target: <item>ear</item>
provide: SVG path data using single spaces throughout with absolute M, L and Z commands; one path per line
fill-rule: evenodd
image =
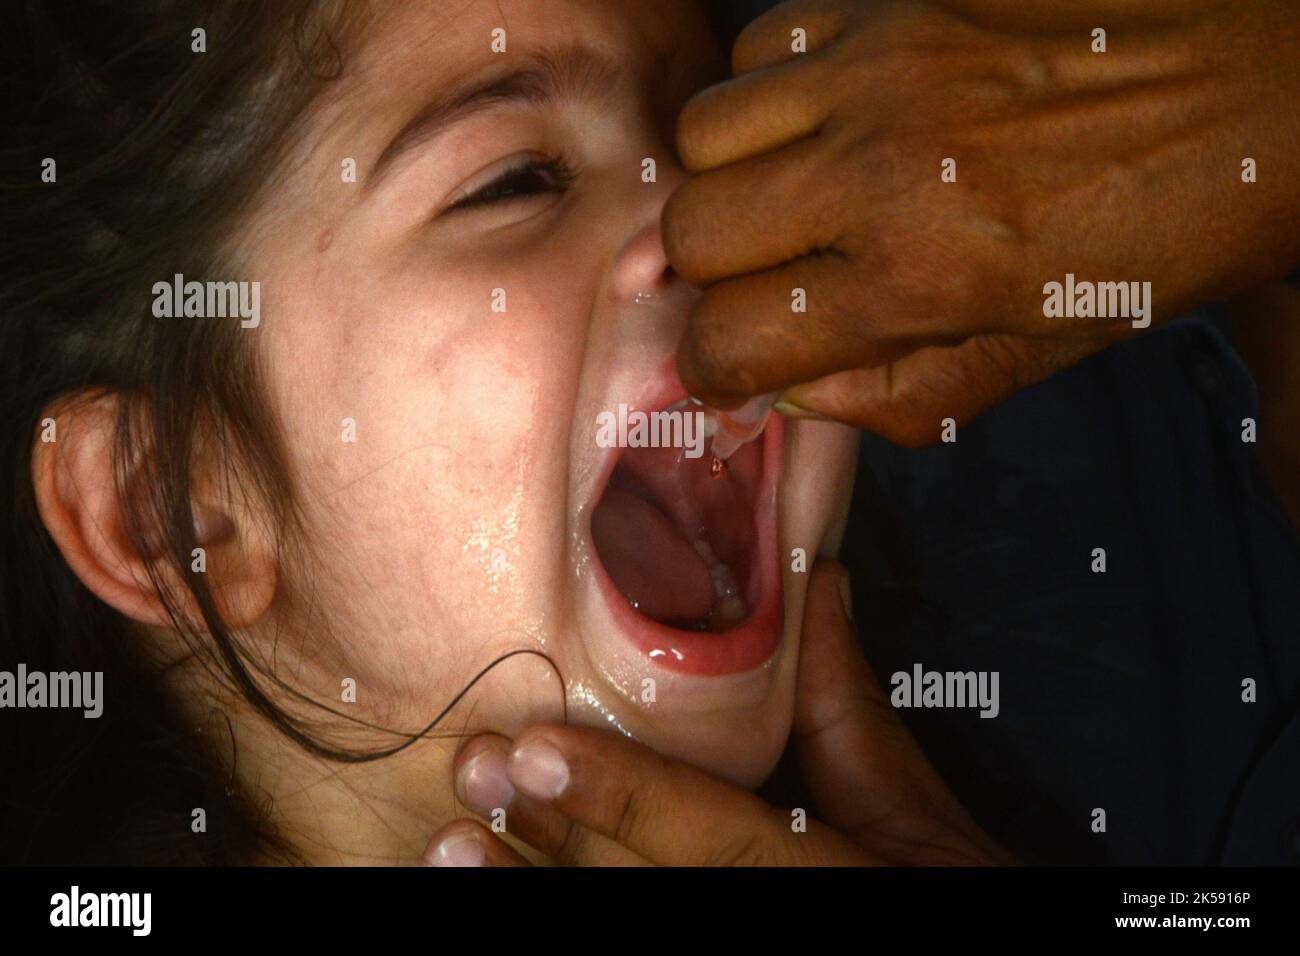
M 150 536 L 157 544 L 138 550 L 128 534 L 124 514 L 134 502 L 120 498 L 114 478 L 113 449 L 120 395 L 101 395 L 59 400 L 42 416 L 55 422 L 37 438 L 32 455 L 32 478 L 40 517 L 70 568 L 92 593 L 127 617 L 147 625 L 170 628 L 174 625 L 148 573 L 152 568 L 166 584 L 183 618 L 203 629 L 202 616 L 186 582 L 199 557 L 180 574 L 163 546 L 161 533 Z M 268 611 L 276 590 L 277 572 L 274 546 L 243 502 L 230 500 L 219 491 L 230 485 L 215 478 L 216 466 L 200 461 L 192 478 L 191 505 L 198 547 L 202 549 L 206 580 L 225 623 L 233 629 L 249 627 Z M 125 495 L 140 493 L 141 454 L 132 454 Z

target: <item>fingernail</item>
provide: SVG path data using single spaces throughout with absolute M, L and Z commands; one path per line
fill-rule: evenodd
M 786 417 L 797 419 L 803 419 L 826 422 L 833 422 L 833 419 L 814 411 L 803 408 L 787 400 L 780 400 L 775 403 L 773 407 L 775 411 Z
M 455 832 L 442 841 L 425 855 L 426 865 L 440 867 L 482 867 L 485 860 L 485 849 L 475 834 L 461 832 Z
M 849 623 L 854 623 L 853 605 L 850 575 L 846 572 L 840 574 L 839 583 L 839 591 L 845 616 Z
M 456 779 L 457 796 L 466 807 L 483 816 L 490 816 L 494 810 L 507 807 L 513 798 L 515 791 L 508 778 L 506 756 L 500 749 L 486 748 L 461 768 Z
M 518 746 L 510 756 L 507 771 L 511 782 L 521 791 L 536 799 L 549 800 L 559 796 L 568 784 L 570 776 L 568 765 L 560 751 L 551 744 L 541 740 L 532 740 Z

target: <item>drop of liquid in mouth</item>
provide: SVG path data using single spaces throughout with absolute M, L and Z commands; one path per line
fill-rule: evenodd
M 727 466 L 725 461 L 714 456 L 711 462 L 709 472 L 712 479 L 717 479 L 723 476 L 726 472 Z

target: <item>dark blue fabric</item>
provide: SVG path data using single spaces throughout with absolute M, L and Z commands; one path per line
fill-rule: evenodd
M 859 482 L 845 546 L 866 650 L 882 679 L 919 661 L 929 670 L 1000 670 L 1001 715 L 981 720 L 975 711 L 902 711 L 934 761 L 982 823 L 1026 856 L 1051 861 L 1182 864 L 1300 863 L 1300 547 L 1242 434 L 1242 418 L 1258 418 L 1254 382 L 1230 345 L 1222 317 L 1202 312 L 1118 346 L 1015 397 L 959 432 L 957 443 L 916 451 L 864 435 Z M 777 4 L 773 0 L 738 0 L 730 6 L 740 23 Z M 1106 548 L 1107 573 L 1090 572 L 1095 547 Z M 1106 833 L 1091 832 L 1093 808 L 1107 810 Z M 1257 703 L 1242 703 L 1241 681 L 1257 681 Z
M 1233 861 L 1293 862 L 1300 817 L 1300 732 L 1295 727 L 1300 678 L 1300 547 L 1242 432 L 1242 418 L 1259 419 L 1253 380 L 1226 338 L 1226 323 L 1202 313 L 1130 340 L 1019 394 L 958 432 L 957 442 L 913 451 L 864 435 L 862 465 L 846 545 L 864 643 L 882 681 L 919 661 L 927 669 L 1000 671 L 1001 714 L 981 720 L 975 711 L 923 710 L 902 712 L 936 763 L 979 819 L 1009 843 L 1041 859 L 1196 865 L 1220 860 L 1230 831 Z M 1090 830 L 1093 808 L 1106 809 L 1106 833 Z M 1107 572 L 1092 573 L 1092 550 L 1105 548 Z M 1257 703 L 1242 702 L 1242 680 L 1257 681 Z M 1253 786 L 1253 773 L 1289 786 Z

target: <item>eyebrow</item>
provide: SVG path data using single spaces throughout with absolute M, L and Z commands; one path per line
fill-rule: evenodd
M 454 124 L 491 106 L 509 102 L 538 105 L 563 99 L 577 99 L 589 96 L 607 96 L 618 81 L 622 72 L 615 62 L 587 45 L 571 44 L 562 47 L 537 51 L 527 55 L 523 65 L 508 72 L 483 79 L 461 80 L 424 107 L 404 125 L 378 157 L 366 179 L 364 188 L 371 191 L 407 155 Z

